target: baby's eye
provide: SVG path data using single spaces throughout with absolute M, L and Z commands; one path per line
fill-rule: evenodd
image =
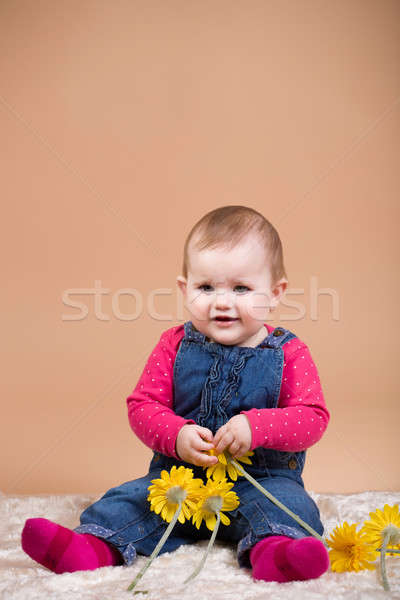
M 208 284 L 203 284 L 199 286 L 199 289 L 203 291 L 208 292 L 212 291 L 212 286 L 211 286 Z
M 233 289 L 240 291 L 238 292 L 240 293 L 244 293 L 251 290 L 246 286 L 242 285 L 238 285 Z M 239 290 L 238 289 L 239 287 Z

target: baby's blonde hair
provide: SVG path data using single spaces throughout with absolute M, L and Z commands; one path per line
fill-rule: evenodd
M 260 213 L 251 208 L 238 205 L 229 205 L 212 210 L 203 216 L 192 228 L 185 242 L 184 249 L 183 267 L 182 271 L 185 278 L 188 276 L 189 260 L 188 252 L 190 243 L 198 250 L 211 249 L 222 246 L 231 249 L 250 233 L 257 235 L 265 249 L 271 274 L 271 283 L 275 284 L 282 278 L 287 278 L 283 260 L 282 244 L 278 233 L 271 223 Z

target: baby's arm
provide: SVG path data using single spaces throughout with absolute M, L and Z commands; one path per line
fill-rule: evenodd
M 329 422 L 329 413 L 326 407 L 318 373 L 308 348 L 304 343 L 297 339 L 293 339 L 284 346 L 285 354 L 281 390 L 277 409 L 252 409 L 248 411 L 242 411 L 249 421 L 252 433 L 251 450 L 260 446 L 288 452 L 296 452 L 304 450 L 316 443 L 322 436 Z
M 160 340 L 153 350 L 148 360 L 141 376 L 134 390 L 127 398 L 128 416 L 131 427 L 137 436 L 148 446 L 153 450 L 166 455 L 198 464 L 210 465 L 218 460 L 205 454 L 202 463 L 198 456 L 198 452 L 208 449 L 214 445 L 203 440 L 212 440 L 212 435 L 210 431 L 196 425 L 193 420 L 184 418 L 176 414 L 173 409 L 173 367 L 180 339 L 175 333 L 176 328 L 172 328 L 161 335 Z M 190 430 L 190 434 L 185 433 L 181 430 Z M 181 431 L 179 438 L 179 451 L 176 445 Z
M 173 331 L 167 330 L 161 336 L 159 341 L 153 350 L 148 359 L 142 374 L 134 390 L 127 398 L 128 416 L 131 427 L 137 436 L 148 446 L 153 450 L 169 456 L 177 457 L 175 450 L 175 443 L 179 430 L 186 424 L 195 422 L 176 415 L 173 409 L 173 366 L 177 350 L 177 346 Z

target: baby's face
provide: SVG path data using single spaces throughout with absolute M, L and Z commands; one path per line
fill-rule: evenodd
M 178 276 L 178 284 L 184 295 L 186 307 L 190 314 L 193 325 L 202 333 L 214 341 L 226 345 L 255 346 L 261 342 L 267 334 L 264 324 L 271 306 L 277 305 L 286 285 L 271 288 L 271 277 L 264 249 L 255 236 L 249 236 L 231 250 L 220 248 L 200 251 L 189 247 L 189 270 L 187 280 Z

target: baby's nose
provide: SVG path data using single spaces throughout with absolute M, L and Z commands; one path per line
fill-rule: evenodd
M 233 295 L 228 292 L 222 291 L 217 291 L 215 297 L 215 306 L 219 308 L 228 308 L 233 305 L 233 300 L 232 296 Z

